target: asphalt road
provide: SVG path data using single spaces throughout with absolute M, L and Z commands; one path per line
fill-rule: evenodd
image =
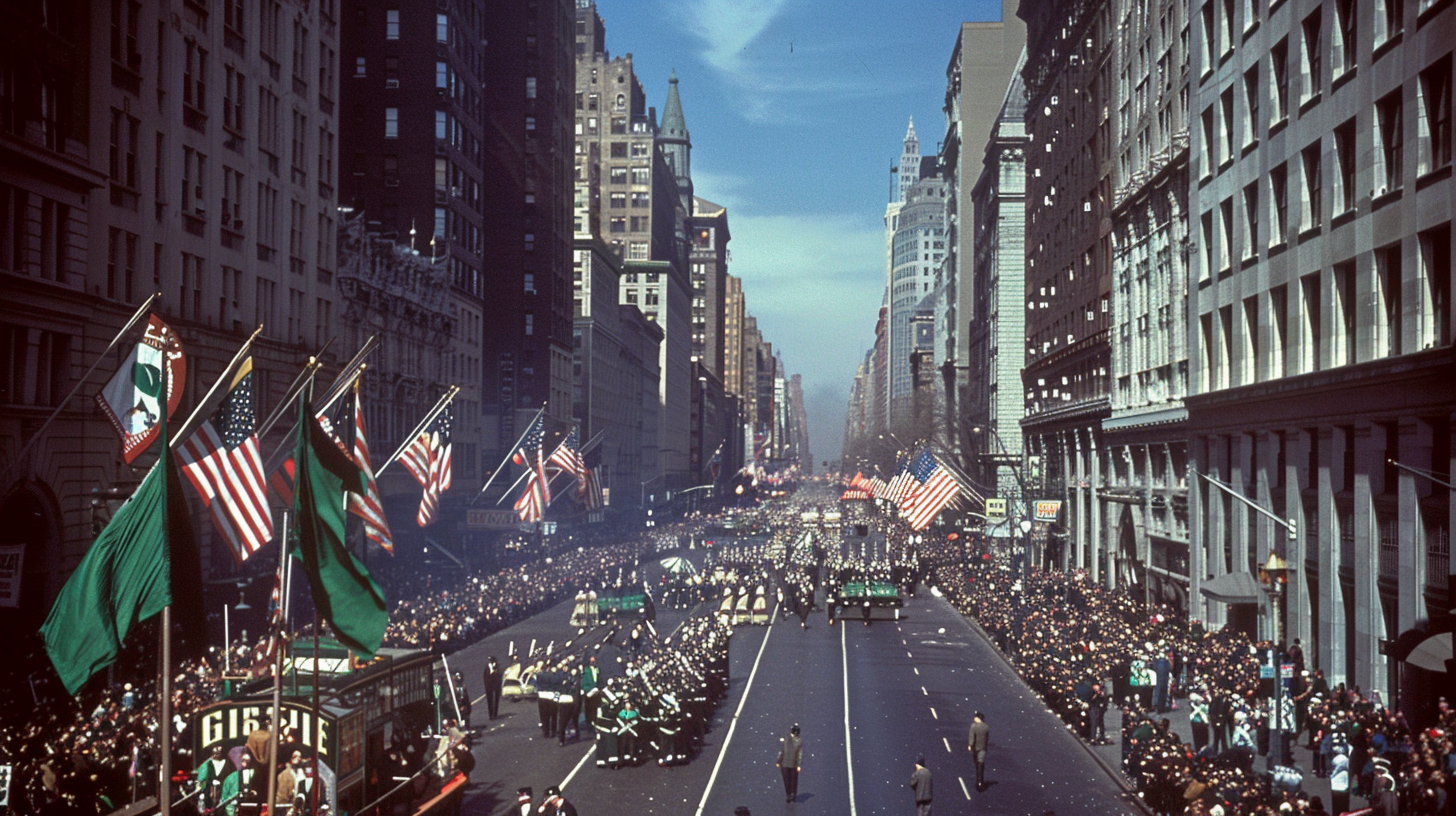
M 486 723 L 483 700 L 475 708 L 477 767 L 461 813 L 496 816 L 509 812 L 518 786 L 532 786 L 538 798 L 547 785 L 559 784 L 581 814 L 679 814 L 683 816 L 731 816 L 737 806 L 747 806 L 754 815 L 849 816 L 914 812 L 908 783 L 917 754 L 923 754 L 934 776 L 936 814 L 1106 815 L 1139 812 L 1109 775 L 1055 716 L 1043 707 L 987 642 L 943 600 L 924 587 L 906 603 L 900 622 L 878 620 L 868 627 L 854 620 L 830 626 L 821 610 L 810 617 L 807 631 L 793 618 L 766 626 L 738 626 L 731 642 L 731 693 L 719 709 L 700 755 L 690 765 L 669 769 L 647 766 L 612 771 L 595 768 L 590 732 L 563 747 L 540 737 L 534 702 L 502 702 L 502 718 Z M 510 641 L 523 650 L 533 637 L 541 644 L 579 637 L 568 625 L 569 601 L 451 656 L 451 669 L 462 671 L 475 697 L 487 654 L 505 656 Z M 794 722 L 801 725 L 806 747 L 797 800 L 787 804 L 775 760 L 780 740 Z M 991 728 L 986 791 L 976 792 L 973 764 L 965 746 L 967 730 L 975 710 L 983 711 Z M 606 673 L 615 673 L 616 649 L 608 644 L 595 652 Z M 666 631 L 682 619 L 683 612 L 659 609 L 659 628 Z

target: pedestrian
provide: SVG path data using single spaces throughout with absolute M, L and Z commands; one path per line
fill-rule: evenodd
M 985 763 L 989 740 L 989 727 L 982 712 L 978 711 L 974 715 L 973 722 L 969 729 L 968 742 L 968 748 L 972 754 L 974 760 L 976 773 L 976 786 L 978 791 L 985 791 Z
M 915 767 L 909 784 L 914 795 L 916 806 L 916 816 L 931 816 L 932 798 L 932 776 L 926 765 L 925 757 L 921 755 L 916 758 Z
M 533 796 L 533 790 L 529 787 L 522 787 L 517 790 L 518 797 L 515 809 L 513 811 L 513 816 L 530 816 L 534 813 Z
M 1092 692 L 1089 702 L 1089 738 L 1093 744 L 1102 744 L 1106 742 L 1105 729 L 1105 716 L 1108 705 L 1108 697 L 1102 684 L 1100 682 L 1092 684 Z
M 543 801 L 536 812 L 539 816 L 577 816 L 577 812 L 573 805 L 562 796 L 558 786 L 551 786 L 546 789 Z
M 1349 810 L 1350 797 L 1349 786 L 1349 757 L 1342 751 L 1336 753 L 1332 759 L 1330 772 L 1331 802 L 1331 807 L 1334 814 L 1342 814 Z
M 1196 690 L 1190 692 L 1188 696 L 1190 707 L 1189 715 L 1194 753 L 1201 753 L 1208 744 L 1209 738 L 1209 705 L 1202 694 Z
M 800 728 L 799 724 L 794 724 L 791 728 L 788 736 L 781 741 L 781 749 L 775 764 L 780 768 L 786 795 L 786 802 L 793 803 L 797 796 L 797 784 L 802 762 L 803 744 L 800 734 Z
M 503 676 L 502 671 L 496 657 L 492 655 L 488 659 L 483 675 L 483 682 L 488 710 L 489 720 L 495 720 L 499 712 L 499 704 L 502 690 Z

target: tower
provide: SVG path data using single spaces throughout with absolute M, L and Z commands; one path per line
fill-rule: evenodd
M 685 213 L 693 213 L 693 186 L 690 175 L 690 161 L 691 145 L 689 133 L 685 124 L 678 88 L 678 78 L 674 70 L 669 79 L 669 90 L 658 137 L 658 142 L 675 178 Z

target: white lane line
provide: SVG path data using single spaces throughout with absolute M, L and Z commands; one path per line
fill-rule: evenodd
M 938 715 L 934 707 L 930 707 L 930 710 L 932 714 L 933 718 L 938 720 Z
M 907 649 L 907 658 L 913 660 L 913 654 L 909 651 Z
M 845 736 L 846 758 L 848 777 L 849 811 L 850 816 L 857 816 L 851 746 L 851 735 L 849 701 L 846 636 L 847 626 L 843 626 L 841 632 L 843 693 L 845 705 Z
M 916 676 L 920 676 L 919 675 L 918 667 L 912 667 L 912 669 L 916 675 Z
M 560 783 L 559 787 L 564 790 L 571 781 L 580 770 L 588 761 L 595 751 L 595 745 L 587 749 L 586 753 L 564 780 Z
M 969 800 L 971 799 L 968 789 L 965 782 L 964 778 L 958 777 L 959 782 L 964 794 L 966 799 Z
M 953 752 L 948 742 L 948 738 L 943 737 L 943 742 L 948 754 Z
M 924 686 L 921 686 L 923 695 L 928 697 L 928 692 Z
M 768 641 L 775 623 L 778 619 L 779 606 L 777 603 L 770 619 L 769 625 L 749 677 L 739 704 L 736 709 L 699 805 L 696 811 L 696 816 L 701 816 L 713 787 L 742 712 L 747 700 Z M 847 677 L 845 681 L 847 688 Z

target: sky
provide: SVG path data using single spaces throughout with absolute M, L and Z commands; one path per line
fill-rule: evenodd
M 897 163 L 908 124 L 913 116 L 922 154 L 935 154 L 944 135 L 945 72 L 962 22 L 1000 20 L 1001 0 L 883 2 L 874 0 L 597 0 L 610 56 L 630 55 L 649 104 L 661 114 L 674 70 L 692 145 L 691 168 L 696 195 L 729 208 L 730 273 L 743 279 L 748 310 L 783 361 L 788 374 L 801 373 L 815 467 L 839 456 L 848 396 L 856 369 L 871 345 L 885 282 L 884 212 L 891 195 L 891 167 Z

